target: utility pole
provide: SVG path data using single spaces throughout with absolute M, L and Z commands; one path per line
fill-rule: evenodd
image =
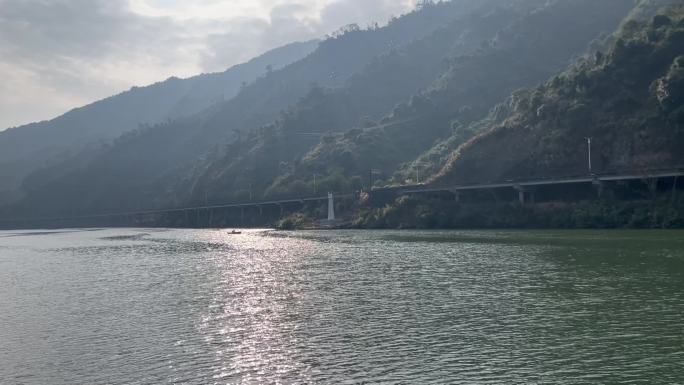
M 430 164 L 426 162 L 421 161 L 416 163 L 415 164 L 415 181 L 416 185 L 417 185 L 421 183 L 419 174 L 421 166 L 426 169 L 426 172 L 428 172 L 430 168 Z
M 586 141 L 587 139 L 588 153 L 588 164 L 589 174 L 592 175 L 593 175 L 592 166 L 591 147 L 591 137 L 585 137 Z

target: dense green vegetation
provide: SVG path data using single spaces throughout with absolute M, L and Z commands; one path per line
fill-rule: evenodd
M 457 120 L 452 123 L 453 134 L 446 139 L 441 141 L 414 161 L 405 164 L 399 172 L 395 175 L 394 180 L 399 183 L 411 179 L 418 171 L 418 175 L 428 174 L 433 175 L 439 174 L 447 163 L 457 154 L 456 149 L 477 134 L 488 131 L 495 127 L 499 126 L 514 113 L 518 113 L 521 111 L 514 111 L 519 100 L 526 92 L 522 90 L 514 93 L 503 102 L 492 109 L 486 118 L 468 123 Z M 680 6 L 678 0 L 640 0 L 622 24 L 620 30 L 627 28 L 632 28 L 636 26 L 635 22 L 647 22 L 660 11 L 670 9 L 674 6 Z M 602 54 L 610 49 L 610 45 L 617 39 L 617 35 L 611 35 L 602 40 L 598 39 L 592 42 L 590 56 L 594 56 L 599 51 L 598 57 L 602 57 Z M 486 179 L 493 180 L 497 177 L 488 175 Z M 552 172 L 570 172 L 567 170 L 555 170 Z M 578 152 L 582 153 L 581 148 L 577 148 Z M 551 114 L 555 112 L 546 110 Z
M 565 175 L 587 174 L 587 137 L 591 137 L 594 150 L 592 160 L 594 173 L 673 167 L 684 163 L 684 98 L 682 98 L 684 66 L 684 24 L 681 12 L 673 10 L 667 15 L 659 15 L 646 22 L 628 21 L 608 52 L 595 54 L 580 61 L 569 70 L 537 88 L 515 92 L 512 102 L 513 109 L 505 122 L 490 127 L 458 149 L 450 161 L 437 177 L 435 183 L 468 183 Z
M 414 229 L 443 228 L 679 228 L 684 227 L 684 195 L 672 200 L 671 195 L 664 195 L 652 201 L 630 201 L 598 200 L 567 203 L 559 202 L 531 205 L 523 205 L 511 202 L 472 204 L 463 204 L 442 199 L 430 198 L 402 197 L 392 204 L 380 209 L 368 208 L 362 209 L 353 223 L 353 227 L 364 228 L 410 228 Z

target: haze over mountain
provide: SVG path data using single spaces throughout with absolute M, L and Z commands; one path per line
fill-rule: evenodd
M 364 26 L 376 21 L 384 22 L 392 16 L 409 11 L 417 0 L 184 0 L 52 0 L 48 1 L 0 0 L 0 74 L 6 75 L 0 86 L 0 130 L 58 116 L 77 106 L 82 106 L 135 86 L 147 85 L 173 76 L 185 78 L 201 73 L 219 72 L 289 43 L 318 39 L 344 25 L 355 22 Z
M 173 78 L 145 87 L 135 87 L 118 95 L 78 108 L 52 120 L 9 129 L 0 133 L 0 193 L 9 194 L 18 187 L 25 176 L 36 169 L 48 165 L 59 156 L 63 157 L 78 153 L 88 146 L 95 146 L 143 126 L 148 126 L 194 114 L 222 101 L 232 98 L 246 85 L 266 73 L 268 68 L 279 69 L 308 55 L 318 46 L 318 40 L 302 43 L 294 43 L 269 52 L 244 64 L 238 65 L 221 73 L 205 74 L 186 79 Z
M 647 39 L 674 41 L 658 63 L 643 63 L 647 56 L 660 57 L 658 49 L 625 43 L 624 61 L 635 61 L 631 67 L 617 59 L 616 48 L 632 23 L 650 23 L 654 15 L 677 2 L 669 0 L 575 0 L 464 0 L 438 3 L 424 2 L 413 12 L 391 21 L 387 26 L 348 26 L 319 44 L 312 53 L 298 61 L 314 43 L 285 47 L 294 63 L 269 69 L 254 81 L 207 108 L 219 88 L 197 88 L 192 92 L 198 103 L 177 97 L 157 120 L 172 119 L 133 130 L 104 145 L 84 146 L 32 172 L 22 183 L 18 201 L 5 209 L 13 215 L 74 215 L 304 196 L 323 191 L 354 191 L 369 188 L 369 169 L 377 186 L 422 182 L 447 183 L 540 175 L 581 163 L 573 152 L 584 134 L 621 138 L 612 150 L 631 159 L 607 159 L 616 165 L 643 163 L 634 152 L 622 151 L 639 141 L 639 115 L 653 124 L 650 129 L 670 132 L 662 142 L 644 142 L 653 159 L 664 155 L 675 161 L 679 118 L 676 105 L 665 119 L 663 108 L 654 108 L 660 95 L 647 87 L 661 78 L 675 106 L 680 49 L 677 17 L 664 29 L 646 33 Z M 111 134 L 99 115 L 88 121 Z M 618 124 L 634 132 L 633 136 L 613 133 Z M 617 109 L 625 113 L 620 118 L 611 116 Z

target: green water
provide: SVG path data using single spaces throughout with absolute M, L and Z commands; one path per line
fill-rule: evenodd
M 684 383 L 684 232 L 649 231 L 358 231 L 298 232 L 250 231 L 234 236 L 222 230 L 154 230 L 126 229 L 40 233 L 0 231 L 0 384 L 293 383 Z

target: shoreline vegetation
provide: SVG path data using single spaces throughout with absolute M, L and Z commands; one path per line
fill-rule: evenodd
M 619 201 L 608 199 L 572 202 L 549 202 L 530 204 L 523 204 L 516 202 L 486 203 L 462 203 L 434 198 L 401 196 L 392 203 L 378 208 L 365 206 L 355 207 L 353 212 L 341 213 L 344 219 L 333 229 L 531 229 L 684 229 L 684 196 L 673 197 L 665 194 L 652 200 Z M 274 228 L 282 230 L 324 229 L 329 227 L 317 226 L 316 212 L 296 212 L 276 221 Z

